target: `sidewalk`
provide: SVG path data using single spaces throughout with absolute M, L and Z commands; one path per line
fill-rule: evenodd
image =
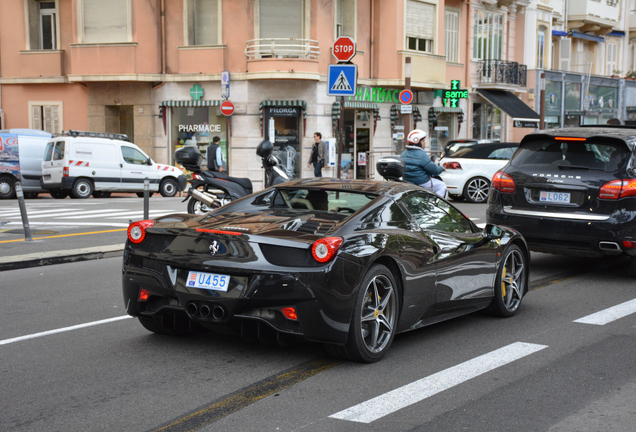
M 42 230 L 32 230 L 33 241 L 25 241 L 22 230 L 8 230 L 0 226 L 0 272 L 10 270 L 64 263 L 122 256 L 126 237 L 126 229 L 102 229 L 87 233 L 58 233 Z

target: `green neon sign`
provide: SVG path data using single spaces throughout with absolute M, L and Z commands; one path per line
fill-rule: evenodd
M 442 98 L 445 106 L 451 107 L 455 108 L 459 106 L 460 99 L 468 99 L 468 90 L 460 88 L 461 84 L 460 80 L 451 80 L 451 90 L 443 90 L 442 94 Z
M 399 100 L 399 95 L 402 89 L 389 89 L 381 87 L 366 87 L 358 86 L 356 96 L 354 97 L 349 97 L 349 101 L 365 101 L 377 103 L 387 103 L 402 104 Z
M 190 94 L 193 100 L 198 101 L 196 100 L 200 100 L 203 96 L 203 90 L 201 86 L 197 84 L 195 84 L 190 90 Z

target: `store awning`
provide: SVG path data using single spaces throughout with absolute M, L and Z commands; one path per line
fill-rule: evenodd
M 199 101 L 191 100 L 167 100 L 161 102 L 160 106 L 165 107 L 195 107 L 216 106 L 220 106 L 223 100 L 197 100 Z
M 527 124 L 530 122 L 538 122 L 540 118 L 539 114 L 537 113 L 512 93 L 508 91 L 500 90 L 496 90 L 476 89 L 484 98 L 497 107 L 508 114 L 514 121 L 525 122 Z M 531 126 L 522 126 L 526 128 Z
M 604 37 L 589 34 L 572 30 L 570 34 L 572 38 L 576 38 L 593 41 L 597 42 L 604 43 L 605 41 Z
M 463 112 L 462 108 L 456 107 L 434 106 L 432 108 L 434 112 L 444 112 L 459 113 L 463 113 Z
M 552 30 L 552 35 L 555 36 L 568 36 L 568 32 L 560 30 Z
M 381 118 L 378 104 L 367 102 L 344 101 L 344 108 L 365 109 L 374 109 L 374 134 L 377 127 L 377 123 Z M 337 136 L 338 119 L 340 118 L 341 110 L 339 101 L 335 101 L 332 106 L 332 124 L 334 136 Z
M 306 115 L 307 105 L 305 101 L 301 100 L 264 100 L 259 105 L 259 111 L 261 127 L 261 133 L 263 133 L 263 107 L 302 107 L 302 115 L 304 123 L 303 126 L 306 127 Z
M 626 35 L 626 34 L 624 31 L 616 30 L 613 31 L 606 35 L 612 37 L 625 37 Z

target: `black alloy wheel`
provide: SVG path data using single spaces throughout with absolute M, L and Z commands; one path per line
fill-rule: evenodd
M 490 182 L 486 179 L 482 177 L 473 177 L 466 183 L 463 196 L 468 202 L 477 203 L 483 203 L 487 200 L 490 187 Z
M 160 192 L 163 197 L 174 197 L 178 191 L 178 186 L 176 180 L 175 180 L 171 178 L 167 178 L 162 181 L 160 187 Z
M 10 177 L 4 176 L 0 178 L 0 199 L 13 199 L 16 197 L 15 184 L 15 180 Z
M 71 191 L 71 198 L 84 199 L 89 198 L 93 192 L 94 188 L 92 182 L 88 179 L 81 178 L 76 180 Z
M 389 349 L 395 335 L 398 321 L 398 292 L 394 277 L 388 268 L 379 264 L 375 264 L 369 270 L 365 276 L 359 290 L 353 312 L 353 316 L 349 332 L 349 337 L 346 346 L 326 345 L 327 352 L 336 357 L 367 363 L 379 361 Z
M 497 277 L 495 282 L 494 297 L 489 307 L 490 312 L 497 316 L 506 317 L 511 317 L 515 314 L 519 307 L 526 289 L 528 265 L 526 257 L 518 246 L 512 244 L 505 252 L 499 268 L 497 272 Z
M 67 197 L 68 197 L 69 194 L 67 192 L 57 191 L 51 191 L 49 192 L 52 198 L 57 199 L 63 199 Z

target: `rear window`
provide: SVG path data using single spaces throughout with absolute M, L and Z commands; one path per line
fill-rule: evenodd
M 53 160 L 63 160 L 64 158 L 65 146 L 65 142 L 63 141 L 59 141 L 55 143 L 53 151 Z
M 478 159 L 483 159 L 506 160 L 510 159 L 516 150 L 518 145 L 503 146 L 498 144 L 490 145 L 492 144 L 476 144 L 469 147 L 464 147 L 451 156 L 453 158 Z
M 50 142 L 46 145 L 44 153 L 44 161 L 51 161 L 52 157 L 54 143 Z
M 530 165 L 539 168 L 577 169 L 595 170 L 613 172 L 623 167 L 629 154 L 629 150 L 624 143 L 604 140 L 601 142 L 597 140 L 579 141 L 553 140 L 548 139 L 527 142 L 522 144 L 510 163 L 511 166 L 517 167 Z
M 350 192 L 323 190 L 293 189 L 280 189 L 274 198 L 273 207 L 278 208 L 285 208 L 299 210 L 319 210 L 333 212 L 352 213 L 356 212 L 377 198 L 377 195 Z

